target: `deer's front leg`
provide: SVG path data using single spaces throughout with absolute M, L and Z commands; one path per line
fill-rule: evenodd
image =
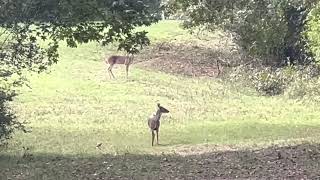
M 127 64 L 126 67 L 126 77 L 128 78 L 129 65 L 131 64 Z
M 159 130 L 160 129 L 157 129 L 156 132 L 157 144 L 158 146 L 159 144 L 158 136 Z
M 153 130 L 151 130 L 152 134 L 152 147 L 154 144 L 154 139 L 155 135 Z

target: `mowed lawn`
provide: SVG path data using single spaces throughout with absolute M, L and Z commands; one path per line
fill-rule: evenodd
M 253 146 L 257 144 L 265 146 L 285 142 L 317 141 L 320 136 L 320 106 L 316 104 L 310 105 L 287 99 L 281 96 L 273 97 L 262 97 L 252 93 L 245 93 L 214 78 L 194 78 L 168 74 L 141 69 L 136 65 L 130 66 L 129 79 L 125 79 L 125 68 L 122 64 L 114 67 L 115 80 L 110 80 L 106 70 L 107 66 L 102 59 L 102 55 L 115 53 L 111 46 L 105 49 L 94 43 L 82 45 L 75 49 L 66 47 L 63 43 L 60 49 L 61 57 L 57 65 L 53 66 L 49 74 L 32 75 L 31 80 L 31 89 L 25 88 L 12 104 L 20 119 L 28 121 L 27 127 L 32 131 L 26 134 L 22 133 L 16 133 L 7 150 L 0 153 L 10 156 L 21 156 L 24 147 L 29 147 L 29 153 L 35 155 L 39 154 L 86 157 L 98 156 L 102 153 L 119 154 L 127 153 L 134 154 L 149 154 L 172 151 L 180 147 L 194 147 L 205 144 L 223 146 Z M 169 114 L 163 115 L 160 131 L 160 146 L 151 147 L 151 134 L 148 129 L 147 118 L 155 111 L 157 102 L 170 110 Z M 151 37 L 159 41 L 176 37 L 178 34 L 181 39 L 186 32 L 179 28 L 177 22 L 166 21 L 149 28 Z M 96 143 L 102 143 L 101 150 L 95 149 Z M 6 166 L 4 161 L 0 161 L 1 164 Z

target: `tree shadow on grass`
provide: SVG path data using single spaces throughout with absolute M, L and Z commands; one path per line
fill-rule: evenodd
M 25 158 L 9 156 L 0 156 L 0 179 L 67 179 L 152 179 L 249 179 L 316 179 L 320 178 L 320 144 L 300 144 L 300 145 L 280 147 L 275 146 L 257 150 L 214 151 L 201 154 L 197 154 L 181 156 L 177 154 L 163 155 L 142 155 L 128 154 L 113 156 L 115 155 L 106 155 L 99 157 L 88 157 L 84 158 L 70 157 L 48 154 L 38 154 Z M 8 165 L 8 161 L 15 164 Z

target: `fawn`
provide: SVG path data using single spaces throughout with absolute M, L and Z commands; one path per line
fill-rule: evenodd
M 103 58 L 105 59 L 105 63 L 111 65 L 108 68 L 108 72 L 111 79 L 111 75 L 114 79 L 115 78 L 113 72 L 112 74 L 112 69 L 115 64 L 122 64 L 126 65 L 126 76 L 128 79 L 128 73 L 129 67 L 133 62 L 133 57 L 134 59 L 133 55 L 129 56 L 130 55 L 124 56 L 119 56 L 113 55 L 109 57 L 107 58 L 108 57 Z
M 154 138 L 155 136 L 154 131 L 156 132 L 157 140 L 157 144 L 159 144 L 158 137 L 159 130 L 160 124 L 160 120 L 162 113 L 169 113 L 169 109 L 168 111 L 167 109 L 163 107 L 158 103 L 157 105 L 158 109 L 155 114 L 154 114 L 150 117 L 148 119 L 148 125 L 151 131 L 152 135 L 152 147 L 154 144 Z

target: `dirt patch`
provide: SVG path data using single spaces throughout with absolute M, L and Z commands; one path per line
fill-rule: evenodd
M 279 147 L 279 146 L 257 149 L 245 149 L 239 150 L 231 148 L 230 150 L 218 150 L 210 152 L 204 152 L 200 154 L 186 155 L 173 154 L 151 155 L 137 155 L 133 154 L 115 155 L 106 155 L 99 157 L 85 158 L 65 157 L 50 155 L 35 155 L 32 159 L 28 159 L 24 161 L 16 157 L 0 157 L 0 165 L 7 159 L 16 160 L 18 163 L 7 168 L 0 168 L 0 179 L 93 179 L 193 179 L 320 179 L 320 144 L 305 144 L 295 145 Z
M 234 179 L 316 179 L 320 178 L 320 161 L 319 145 L 315 146 L 308 144 L 303 144 L 298 146 L 276 147 L 272 147 L 264 149 L 254 150 L 235 150 L 206 153 L 199 155 L 184 156 L 184 165 L 174 157 L 168 158 L 165 159 L 162 164 L 162 169 L 169 174 L 170 170 L 177 178 L 177 172 L 184 172 L 185 174 L 180 173 L 180 177 L 191 178 L 196 176 L 196 179 L 209 179 L 213 178 Z
M 216 77 L 222 74 L 225 68 L 230 66 L 241 59 L 240 54 L 236 51 L 232 52 L 229 47 L 225 49 L 216 45 L 211 47 L 205 44 L 191 43 L 163 42 L 165 43 L 159 43 L 145 50 L 144 53 L 136 58 L 140 62 L 136 64 L 140 67 L 175 74 L 180 74 L 190 76 L 201 76 Z

